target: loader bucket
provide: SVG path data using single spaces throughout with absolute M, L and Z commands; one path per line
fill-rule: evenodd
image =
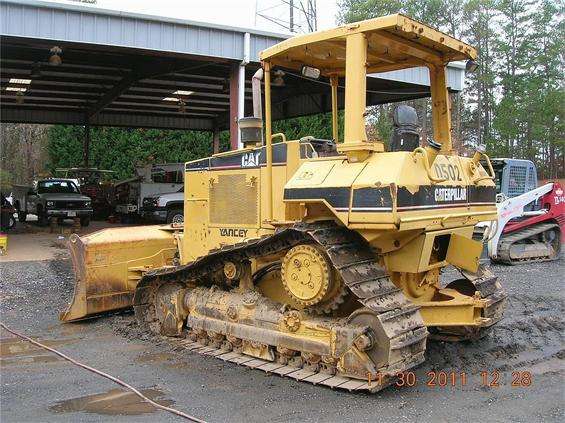
M 81 237 L 74 235 L 70 236 L 69 245 L 76 279 L 72 301 L 65 311 L 61 312 L 59 317 L 62 322 L 76 321 L 106 312 L 131 307 L 135 288 L 143 273 L 149 270 L 172 264 L 173 258 L 177 250 L 174 234 L 167 226 L 146 226 L 142 227 L 129 227 L 106 229 Z

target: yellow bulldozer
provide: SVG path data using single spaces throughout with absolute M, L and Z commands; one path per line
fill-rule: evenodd
M 184 227 L 161 226 L 108 229 L 83 237 L 73 237 L 70 244 L 76 276 L 74 299 L 60 319 L 68 322 L 133 305 L 138 324 L 158 334 L 184 338 L 189 349 L 268 372 L 340 389 L 377 391 L 392 383 L 399 374 L 424 362 L 427 337 L 449 340 L 479 339 L 502 317 L 506 295 L 494 275 L 478 261 L 483 247 L 471 238 L 476 222 L 496 219 L 494 172 L 486 154 L 479 148 L 472 157 L 461 157 L 452 149 L 449 95 L 446 86 L 446 64 L 464 59 L 473 65 L 477 52 L 467 44 L 398 13 L 336 28 L 291 38 L 261 52 L 262 68 L 254 75 L 254 116 L 240 120 L 244 148 L 185 163 Z M 382 140 L 368 139 L 365 128 L 367 74 L 423 66 L 429 70 L 432 104 L 433 136 L 421 147 L 414 108 L 399 106 L 394 113 L 394 133 L 388 149 Z M 271 132 L 271 76 L 278 70 L 320 80 L 331 91 L 333 140 L 310 137 L 288 141 L 284 134 Z M 344 134 L 338 134 L 338 88 L 345 87 Z M 450 265 L 461 275 L 443 288 L 439 274 Z M 264 120 L 261 102 L 261 83 L 264 87 Z

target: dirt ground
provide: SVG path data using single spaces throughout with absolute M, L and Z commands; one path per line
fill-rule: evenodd
M 5 255 L 0 255 L 0 263 L 15 261 L 29 261 L 50 260 L 54 259 L 60 255 L 62 250 L 66 250 L 66 242 L 71 233 L 75 232 L 80 235 L 84 235 L 105 228 L 123 226 L 122 224 L 111 224 L 101 221 L 92 221 L 88 227 L 84 227 L 77 230 L 73 229 L 72 220 L 66 220 L 52 230 L 50 227 L 41 227 L 37 225 L 37 220 L 36 216 L 30 215 L 25 223 L 18 222 L 15 229 L 8 232 L 8 253 Z
M 56 315 L 72 296 L 73 276 L 65 249 L 48 245 L 49 257 L 23 261 L 0 261 L 1 320 L 10 327 L 44 342 L 96 368 L 108 372 L 141 389 L 151 398 L 211 422 L 283 422 L 468 421 L 564 421 L 563 361 L 564 301 L 562 290 L 565 261 L 509 267 L 492 266 L 510 295 L 505 318 L 486 338 L 474 343 L 451 344 L 429 341 L 426 362 L 415 370 L 416 382 L 413 387 L 393 387 L 377 394 L 362 394 L 337 391 L 263 373 L 185 351 L 177 351 L 163 338 L 150 338 L 139 331 L 130 312 L 73 324 L 60 324 Z M 0 416 L 1 422 L 60 422 L 81 421 L 94 422 L 106 420 L 133 422 L 175 421 L 179 418 L 140 402 L 136 397 L 110 382 L 17 339 L 5 331 L 0 331 L 1 392 Z M 456 372 L 456 386 L 432 387 L 427 385 L 428 372 Z M 484 386 L 484 376 L 490 385 L 498 373 L 498 386 Z M 466 385 L 460 384 L 462 371 L 466 376 Z M 520 386 L 512 386 L 513 374 L 518 380 Z

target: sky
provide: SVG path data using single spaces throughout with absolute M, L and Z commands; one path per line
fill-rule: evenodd
M 128 11 L 158 16 L 163 16 L 196 21 L 211 22 L 225 25 L 260 29 L 275 32 L 285 32 L 282 28 L 273 23 L 260 18 L 256 22 L 255 15 L 256 6 L 259 10 L 268 9 L 271 16 L 282 16 L 287 10 L 285 6 L 280 6 L 276 8 L 271 8 L 276 4 L 282 4 L 283 0 L 97 0 L 95 7 L 108 9 Z M 337 0 L 317 0 L 318 29 L 325 29 L 335 27 L 335 18 L 337 11 Z M 78 4 L 69 0 L 50 0 L 60 3 L 65 3 Z

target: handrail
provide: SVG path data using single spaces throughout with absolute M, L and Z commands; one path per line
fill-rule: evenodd
M 469 217 L 478 216 L 483 216 L 495 214 L 496 216 L 496 211 L 483 211 L 479 212 L 471 212 L 453 213 L 446 216 L 442 218 L 442 222 L 448 221 L 448 219 L 464 217 L 471 216 Z M 427 215 L 419 215 L 412 217 L 401 217 L 400 220 L 401 223 L 411 223 L 426 220 L 433 220 L 438 218 Z
M 287 142 L 287 139 L 284 133 L 276 133 L 271 135 L 271 140 L 272 140 L 277 137 L 279 137 L 283 140 L 281 141 L 285 143 Z
M 423 157 L 424 165 L 425 169 L 430 180 L 434 183 L 438 183 L 443 182 L 447 180 L 447 178 L 440 178 L 433 175 L 431 169 L 431 165 L 430 167 L 428 152 L 422 147 L 417 147 L 412 153 L 414 160 L 416 159 L 416 154 L 421 153 Z
M 479 161 L 482 156 L 486 159 L 488 169 L 487 176 L 483 176 L 473 177 L 473 183 L 476 184 L 484 180 L 488 179 L 495 180 L 495 173 L 491 163 L 490 159 L 486 153 L 480 151 L 476 151 L 472 161 L 470 162 L 469 166 L 472 174 L 474 175 L 478 168 Z

